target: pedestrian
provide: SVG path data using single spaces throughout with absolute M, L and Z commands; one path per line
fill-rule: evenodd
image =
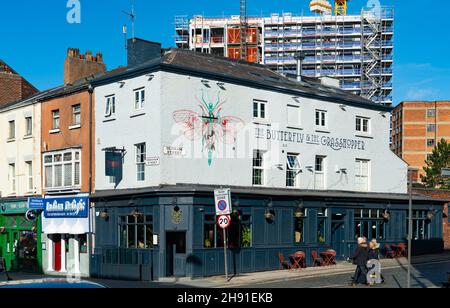
M 360 284 L 367 284 L 367 272 L 368 252 L 368 248 L 367 243 L 365 239 L 361 237 L 357 239 L 358 246 L 354 253 L 353 258 L 353 264 L 357 266 L 355 272 L 352 282 L 352 286 Z
M 381 273 L 381 263 L 379 262 L 380 258 L 380 245 L 378 244 L 376 239 L 372 239 L 370 243 L 369 242 L 368 261 L 367 268 L 369 272 L 372 271 L 375 279 L 375 283 L 378 284 L 384 283 L 384 279 Z

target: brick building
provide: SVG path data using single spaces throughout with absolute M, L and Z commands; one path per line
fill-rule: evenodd
M 392 150 L 412 167 L 419 169 L 413 176 L 413 181 L 420 182 L 420 175 L 424 174 L 423 169 L 425 162 L 437 143 L 443 138 L 449 141 L 450 137 L 450 101 L 407 101 L 400 104 L 396 107 L 392 113 Z
M 0 106 L 8 103 L 24 99 L 29 97 L 39 91 L 6 63 L 0 59 Z
M 443 216 L 443 231 L 444 247 L 446 250 L 450 250 L 450 226 L 449 207 L 449 203 L 447 203 L 444 208 Z M 421 189 L 419 188 L 414 190 L 415 193 L 425 195 L 434 198 L 444 200 L 449 200 L 450 203 L 450 190 L 443 190 L 425 189 Z

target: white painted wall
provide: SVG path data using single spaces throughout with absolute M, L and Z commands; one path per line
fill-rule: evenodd
M 33 195 L 41 193 L 41 166 L 40 147 L 41 137 L 40 133 L 41 113 L 41 109 L 39 104 L 32 104 L 27 106 L 0 110 L 0 130 L 2 133 L 0 136 L 0 187 L 1 197 L 9 197 Z M 11 188 L 10 181 L 8 180 L 9 164 L 15 163 L 16 175 L 16 191 L 14 194 Z M 28 187 L 28 172 L 26 162 L 32 160 L 33 168 L 33 175 L 34 189 L 30 190 Z M 33 133 L 31 137 L 25 136 L 26 132 L 26 125 L 25 118 L 30 116 L 33 118 Z M 14 140 L 9 140 L 9 121 L 15 120 L 16 135 Z
M 253 149 L 267 150 L 266 179 L 265 187 L 286 188 L 286 153 L 299 153 L 302 169 L 298 189 L 314 189 L 314 175 L 305 167 L 314 166 L 315 155 L 327 156 L 326 171 L 326 190 L 355 191 L 355 159 L 370 159 L 370 191 L 386 193 L 407 193 L 407 165 L 389 150 L 389 115 L 382 116 L 379 112 L 360 108 L 350 107 L 341 108 L 339 104 L 304 98 L 295 99 L 289 95 L 230 84 L 224 84 L 225 90 L 221 89 L 214 80 L 209 82 L 210 88 L 206 87 L 199 78 L 162 72 L 158 72 L 152 82 L 145 76 L 127 80 L 122 88 L 116 83 L 96 88 L 96 136 L 97 140 L 96 173 L 96 190 L 112 189 L 114 185 L 108 184 L 104 172 L 104 155 L 100 153 L 101 149 L 114 146 L 125 147 L 127 151 L 124 167 L 124 178 L 117 188 L 121 189 L 180 183 L 248 186 L 252 186 L 252 161 Z M 211 167 L 208 163 L 207 151 L 203 151 L 201 135 L 193 142 L 185 136 L 186 127 L 175 123 L 173 116 L 176 110 L 191 110 L 201 115 L 200 102 L 203 92 L 206 102 L 215 102 L 220 94 L 220 101 L 224 101 L 220 117 L 228 116 L 239 117 L 246 125 L 239 130 L 235 144 L 226 144 L 219 140 L 216 144 Z M 146 141 L 148 156 L 160 156 L 160 166 L 146 167 L 147 179 L 139 184 L 136 180 L 135 154 L 132 145 Z M 307 135 L 317 135 L 320 140 L 327 137 L 351 139 L 365 143 L 364 150 L 341 149 L 336 151 L 327 146 L 306 144 Z M 303 134 L 304 143 L 276 141 L 255 138 L 255 127 Z M 142 86 L 148 87 L 145 114 L 138 117 L 131 117 L 134 99 L 132 90 Z M 267 100 L 267 111 L 268 119 L 261 126 L 253 120 L 253 99 Z M 117 94 L 116 121 L 104 122 L 104 97 L 111 94 Z M 301 109 L 301 124 L 295 129 L 287 128 L 287 104 L 298 105 Z M 371 133 L 361 138 L 355 129 L 355 116 L 363 116 L 371 119 Z M 328 133 L 317 132 L 315 125 L 315 109 L 327 110 L 328 116 Z M 163 150 L 166 146 L 183 148 L 183 155 L 165 155 Z M 337 173 L 337 169 L 347 169 L 347 174 Z M 221 132 L 220 125 L 216 125 L 216 131 Z

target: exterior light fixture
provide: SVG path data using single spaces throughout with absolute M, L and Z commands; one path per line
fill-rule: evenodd
M 266 209 L 265 208 L 265 213 L 264 215 L 266 220 L 269 221 L 273 221 L 275 214 L 273 208 L 272 210 L 273 204 L 272 198 L 268 198 L 268 199 L 264 201 Z
M 344 111 L 346 111 L 347 105 L 342 104 L 338 106 L 340 107 L 339 108 L 343 110 Z
M 136 218 L 139 218 L 143 216 L 143 213 L 138 210 L 138 208 L 135 208 L 130 214 L 130 216 L 132 216 Z
M 125 82 L 123 81 L 119 82 L 118 83 L 120 88 L 123 88 L 125 84 Z
M 101 218 L 105 220 L 107 220 L 109 217 L 109 213 L 107 209 L 103 209 L 105 210 L 101 211 L 99 215 L 100 217 Z
M 153 80 L 155 76 L 153 74 L 152 74 L 145 75 L 148 77 L 148 81 L 149 81 Z
M 433 208 L 435 207 L 432 207 L 428 212 L 426 216 L 429 221 L 433 220 L 433 219 L 437 213 L 438 211 Z
M 384 220 L 386 222 L 390 221 L 391 215 L 389 210 L 387 209 L 382 213 L 382 217 Z
M 380 112 L 380 115 L 384 118 L 386 118 L 386 112 Z
M 224 83 L 218 82 L 217 85 L 220 89 L 225 90 L 226 90 L 225 85 Z
M 205 87 L 210 88 L 211 88 L 210 83 L 209 85 L 209 80 L 201 80 L 201 82 Z
M 296 208 L 294 212 L 294 217 L 297 218 L 303 218 L 305 215 L 304 207 L 302 199 L 295 202 L 297 204 Z

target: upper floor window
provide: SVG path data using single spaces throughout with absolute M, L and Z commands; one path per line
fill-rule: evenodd
M 146 146 L 145 142 L 140 144 L 136 144 L 135 146 L 136 156 L 137 177 L 137 181 L 145 181 L 145 170 L 146 150 Z
M 15 139 L 15 121 L 13 120 L 11 121 L 9 121 L 9 132 L 8 137 L 11 141 L 11 139 Z
M 321 110 L 316 110 L 316 120 L 315 122 L 316 126 L 323 127 L 327 127 L 327 120 L 326 115 L 327 117 L 327 111 Z
M 10 184 L 11 193 L 14 194 L 16 193 L 16 166 L 13 162 L 12 164 L 9 164 L 9 171 L 8 176 Z
M 44 169 L 45 187 L 48 189 L 57 189 L 79 187 L 81 184 L 81 150 L 68 150 L 68 151 L 49 153 L 44 155 Z
M 435 139 L 427 139 L 427 146 L 430 147 L 434 147 L 435 145 Z
M 368 160 L 356 159 L 355 164 L 355 189 L 358 191 L 368 191 L 369 189 L 369 169 L 370 161 Z
M 361 117 L 357 116 L 356 119 L 356 131 L 359 132 L 365 133 L 369 133 L 370 127 L 370 119 L 368 118 Z
M 27 191 L 29 192 L 33 192 L 34 188 L 33 177 L 33 165 L 32 161 L 29 161 L 24 164 L 26 164 L 27 180 Z
M 256 119 L 265 120 L 267 117 L 267 111 L 266 109 L 267 105 L 267 101 L 255 100 L 253 102 L 253 115 L 254 119 Z
M 435 132 L 436 130 L 436 125 L 434 124 L 428 124 L 427 127 L 427 132 Z
M 54 129 L 55 130 L 60 129 L 60 114 L 59 110 L 53 110 L 52 113 L 52 129 Z
M 115 95 L 110 95 L 112 96 L 108 96 L 104 99 L 106 99 L 105 108 L 105 117 L 110 117 L 116 114 L 116 102 Z
M 289 187 L 297 187 L 299 183 L 299 175 L 301 171 L 300 161 L 299 156 L 299 154 L 289 153 L 287 156 L 286 180 L 286 186 Z
M 315 159 L 314 175 L 315 185 L 315 189 L 324 189 L 325 187 L 325 161 L 326 157 L 324 156 L 316 156 Z
M 145 96 L 145 89 L 139 89 L 134 91 L 134 95 L 135 99 L 134 106 L 135 110 L 140 110 L 144 108 Z
M 428 109 L 427 112 L 427 116 L 430 117 L 435 117 L 436 115 L 436 109 Z
M 264 177 L 264 154 L 265 152 L 261 150 L 254 150 L 253 155 L 253 172 L 252 181 L 253 185 L 263 185 L 265 184 Z
M 72 124 L 75 125 L 81 125 L 81 108 L 80 104 L 78 104 L 73 106 L 72 107 Z
M 287 122 L 288 126 L 293 127 L 297 127 L 301 125 L 301 119 L 300 108 L 299 106 L 291 105 L 287 105 Z
M 25 136 L 31 136 L 33 133 L 33 128 L 32 117 L 26 117 L 25 120 Z

